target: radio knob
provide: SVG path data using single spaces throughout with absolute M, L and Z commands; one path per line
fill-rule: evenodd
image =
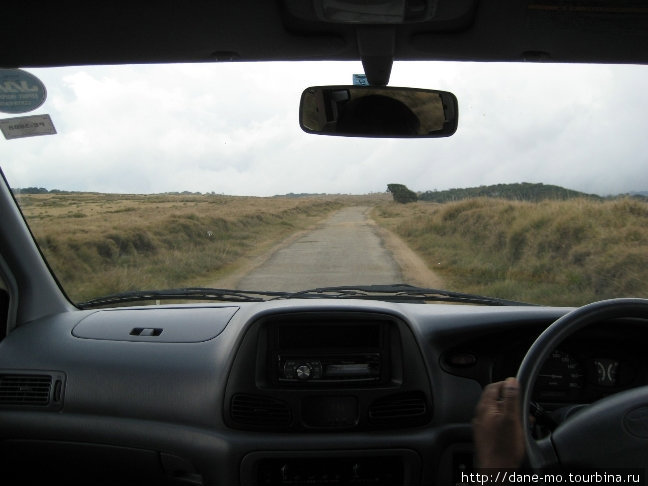
M 307 364 L 302 364 L 304 365 L 301 365 L 296 368 L 296 372 L 298 379 L 302 380 L 306 380 L 310 378 L 312 371 L 312 370 L 311 366 Z

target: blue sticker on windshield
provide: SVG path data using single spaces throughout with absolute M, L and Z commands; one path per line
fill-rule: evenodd
M 0 69 L 0 112 L 15 114 L 19 113 L 23 113 L 35 110 L 43 104 L 47 95 L 44 84 L 37 78 L 33 75 L 20 69 Z
M 369 86 L 369 83 L 365 74 L 353 74 L 353 85 L 360 86 Z

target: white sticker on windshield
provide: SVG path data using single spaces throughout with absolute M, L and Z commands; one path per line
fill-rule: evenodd
M 56 134 L 57 132 L 49 115 L 31 115 L 33 116 L 18 117 L 0 120 L 0 129 L 7 140 L 12 139 L 36 136 Z

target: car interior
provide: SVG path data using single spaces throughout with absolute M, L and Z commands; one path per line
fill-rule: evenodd
M 0 182 L 0 458 L 3 484 L 101 484 L 249 486 L 274 485 L 351 485 L 402 486 L 458 484 L 460 473 L 475 470 L 472 419 L 484 386 L 517 375 L 522 385 L 522 411 L 530 467 L 643 468 L 648 467 L 648 353 L 648 302 L 631 294 L 578 307 L 532 305 L 446 294 L 381 297 L 381 293 L 340 293 L 334 298 L 312 294 L 277 299 L 232 297 L 148 306 L 127 297 L 81 306 L 71 301 L 50 269 L 5 179 Z M 3 5 L 0 64 L 3 69 L 125 64 L 361 61 L 370 89 L 386 90 L 396 61 L 446 61 L 526 63 L 643 64 L 648 63 L 648 6 L 635 0 L 377 0 L 203 0 L 182 4 L 170 1 L 71 2 Z M 462 100 L 447 92 L 425 90 L 431 104 L 441 109 L 423 136 L 446 137 L 461 129 Z M 336 130 L 316 121 L 319 100 L 339 96 L 344 87 L 321 87 L 303 93 L 301 126 L 312 133 Z M 362 135 L 382 136 L 371 130 Z

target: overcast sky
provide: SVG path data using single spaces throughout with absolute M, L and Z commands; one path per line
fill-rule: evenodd
M 459 100 L 459 126 L 455 135 L 447 139 L 403 140 L 342 138 L 304 134 L 299 127 L 297 114 L 301 92 L 310 85 L 351 84 L 353 74 L 363 72 L 360 62 L 344 63 L 204 64 L 200 65 L 25 69 L 43 80 L 49 95 L 44 105 L 28 115 L 49 113 L 59 134 L 15 140 L 0 139 L 0 165 L 13 187 L 37 186 L 52 189 L 138 193 L 184 191 L 263 196 L 288 193 L 353 193 L 384 192 L 388 183 L 402 183 L 417 191 L 517 182 L 540 182 L 603 195 L 648 190 L 648 67 L 532 64 L 394 63 L 390 86 L 411 86 L 453 91 Z M 0 119 L 16 115 L 0 114 Z

